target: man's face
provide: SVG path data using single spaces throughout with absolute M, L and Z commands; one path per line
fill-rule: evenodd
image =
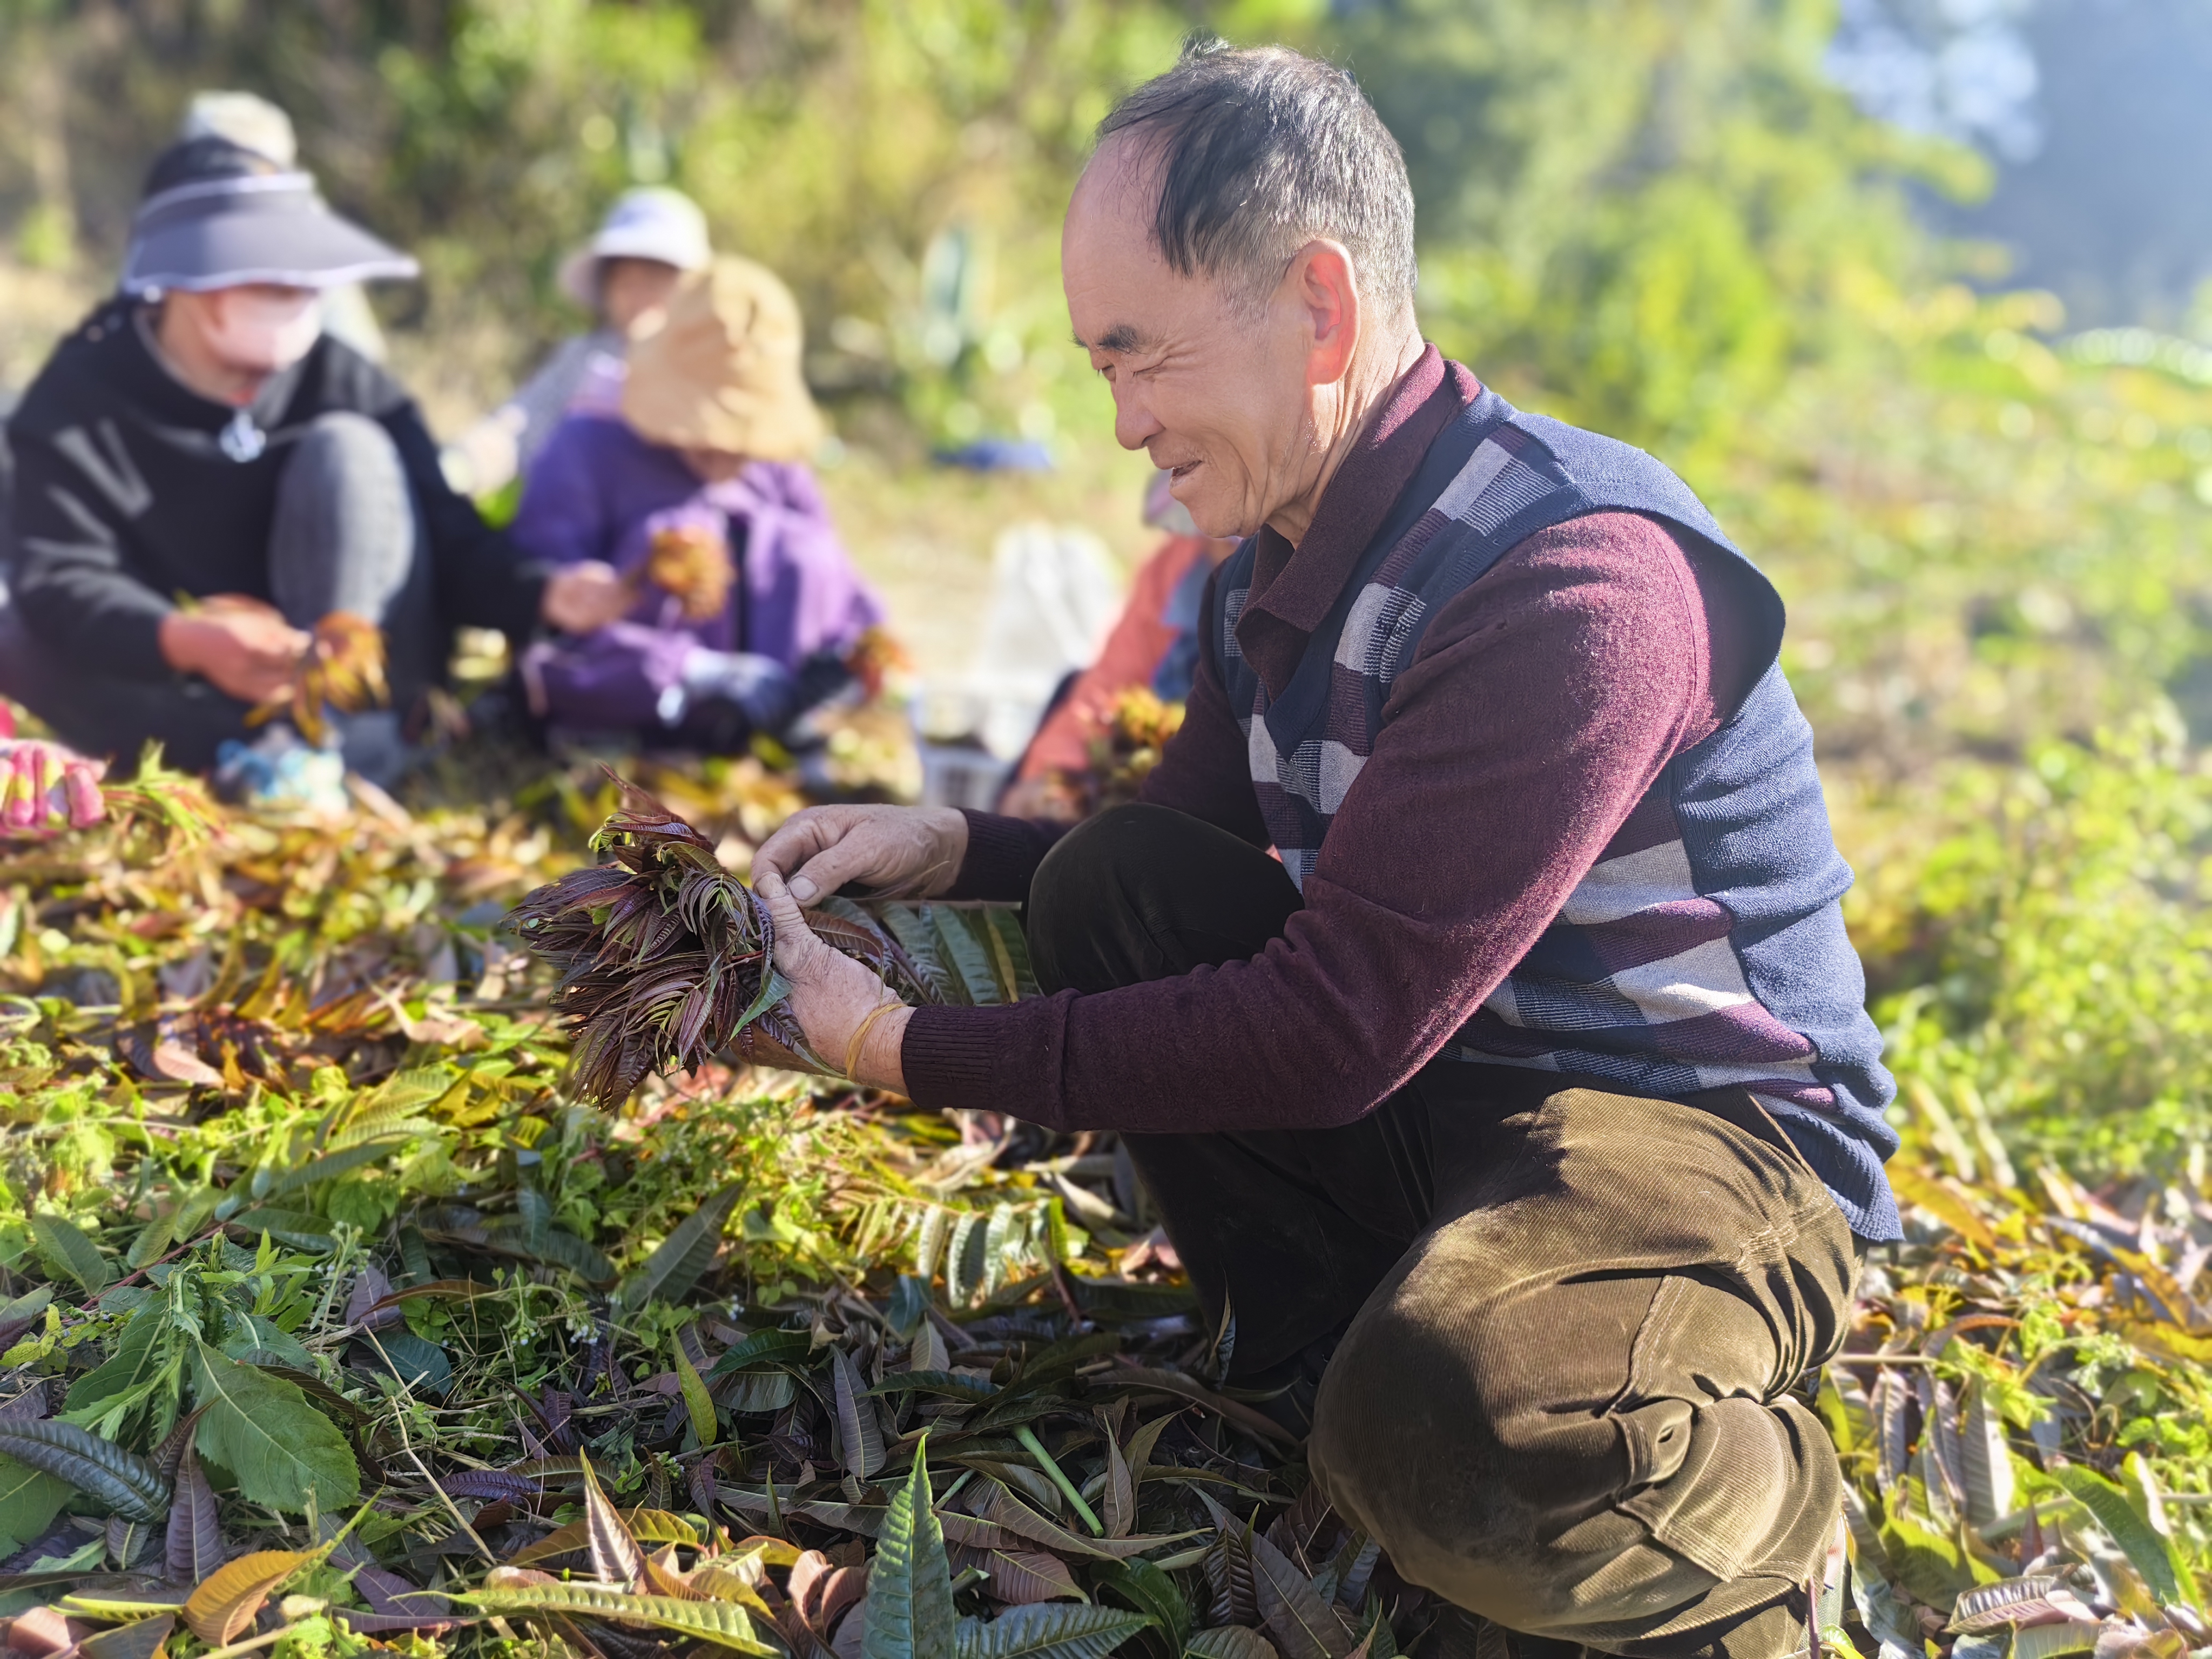
M 1219 283 L 1206 273 L 1184 277 L 1166 264 L 1151 240 L 1153 191 L 1123 146 L 1109 143 L 1079 184 L 1062 231 L 1063 282 L 1076 337 L 1113 390 L 1117 440 L 1126 449 L 1146 448 L 1154 464 L 1171 473 L 1170 492 L 1209 537 L 1249 536 L 1298 493 L 1312 460 L 1312 409 L 1307 368 L 1310 337 L 1297 308 L 1273 301 L 1255 317 L 1235 308 Z

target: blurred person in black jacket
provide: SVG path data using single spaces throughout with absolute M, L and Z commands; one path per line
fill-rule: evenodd
M 456 625 L 500 629 L 520 645 L 541 622 L 581 633 L 619 615 L 629 597 L 610 568 L 586 564 L 552 574 L 528 561 L 446 483 L 417 404 L 386 372 L 322 330 L 318 296 L 337 283 L 416 275 L 416 263 L 329 210 L 310 178 L 219 137 L 201 137 L 165 150 L 149 172 L 118 291 L 59 344 L 8 422 L 17 465 L 12 514 L 16 559 L 0 652 L 7 688 L 75 746 L 131 764 L 147 738 L 161 739 L 173 764 L 206 769 L 225 741 L 244 737 L 252 709 L 289 696 L 319 621 L 336 611 L 366 618 L 383 630 L 392 708 L 337 720 L 349 763 L 373 776 L 397 769 L 400 720 L 442 676 Z

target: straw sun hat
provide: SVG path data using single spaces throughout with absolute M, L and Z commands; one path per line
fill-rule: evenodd
M 631 344 L 622 404 L 623 417 L 648 441 L 670 447 L 719 450 L 763 460 L 798 460 L 814 452 L 825 431 L 801 374 L 802 320 L 790 291 L 770 270 L 749 260 L 722 255 L 706 270 L 685 277 L 671 301 L 664 325 Z

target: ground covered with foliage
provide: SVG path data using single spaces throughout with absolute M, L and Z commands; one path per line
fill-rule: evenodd
M 911 629 L 966 651 L 991 538 L 1031 512 L 1130 536 L 1101 392 L 1066 338 L 1057 221 L 1097 117 L 1196 21 L 1349 61 L 1407 151 L 1420 206 L 1423 329 L 1517 402 L 1641 444 L 1684 472 L 1790 600 L 1784 661 L 1818 733 L 1841 844 L 1863 877 L 1846 905 L 1899 1079 L 1909 1243 L 1873 1258 L 1850 1352 L 1814 1380 L 1854 1495 L 1810 1643 L 1892 1658 L 2203 1652 L 2212 1486 L 2208 888 L 2212 873 L 2212 310 L 2177 335 L 2072 326 L 2049 295 L 1999 292 L 2001 255 L 1933 237 L 1905 210 L 1910 190 L 1972 195 L 1982 161 L 1865 118 L 1824 76 L 1835 9 L 1815 0 L 1395 0 L 1389 5 L 1083 0 L 899 6 L 331 0 L 317 7 L 21 7 L 0 16 L 0 79 L 34 117 L 0 134 L 0 379 L 19 383 L 110 278 L 143 166 L 196 87 L 254 86 L 290 105 L 332 199 L 422 256 L 428 281 L 386 301 L 398 365 L 447 427 L 495 403 L 577 316 L 554 296 L 556 264 L 624 184 L 672 181 L 706 204 L 719 243 L 775 264 L 809 304 L 809 372 L 847 444 L 821 458 L 842 526 Z M 550 981 L 496 927 L 526 891 L 575 866 L 617 797 L 591 770 L 472 767 L 465 785 L 316 823 L 194 811 L 173 793 L 121 822 L 0 850 L 0 1606 L 14 1651 L 130 1659 L 530 1650 L 615 1659 L 700 1645 L 865 1659 L 1319 1659 L 1496 1653 L 1321 1509 L 1265 1401 L 1237 1398 L 1111 1138 L 1048 1139 L 707 1057 L 596 1110 L 547 1009 Z M 644 777 L 733 871 L 799 797 L 745 760 Z M 948 477 L 899 462 L 984 432 L 1054 441 L 1063 471 L 1024 483 Z M 1170 711 L 1127 709 L 1082 805 L 1119 798 L 1157 755 Z
M 337 820 L 246 816 L 204 805 L 187 787 L 148 792 L 135 815 L 7 854 L 0 1078 L 0 1612 L 15 1651 L 111 1659 L 520 1650 L 624 1659 L 696 1648 L 838 1659 L 1345 1658 L 1491 1650 L 1321 1503 L 1293 1437 L 1219 1378 L 1217 1349 L 1113 1140 L 916 1114 L 902 1102 L 714 1059 L 647 1082 L 611 1114 L 586 1106 L 546 1001 L 551 977 L 496 927 L 525 891 L 586 860 L 581 835 L 616 799 L 579 772 L 542 783 L 521 809 L 404 808 L 371 792 Z M 2200 1585 L 2212 1565 L 2212 1311 L 2196 1298 L 2212 1238 L 2201 1157 L 2077 1165 L 1937 1094 L 1934 1060 L 1915 1079 L 1943 1126 L 1899 1163 L 1911 1238 L 1874 1259 L 1849 1352 L 1810 1380 L 1850 1475 L 1850 1528 L 1822 1586 L 1818 1644 L 1869 1654 L 2178 1656 L 2208 1644 Z M 658 782 L 734 865 L 792 799 L 750 763 Z M 1923 910 L 1866 916 L 1940 957 L 1944 887 L 1920 880 Z M 1015 980 L 981 970 L 960 995 L 1001 994 Z M 1937 860 L 1970 887 L 1968 849 Z

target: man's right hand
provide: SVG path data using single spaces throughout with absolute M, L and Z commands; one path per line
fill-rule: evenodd
M 866 805 L 832 805 L 805 809 L 786 822 L 754 853 L 753 880 L 769 873 L 781 877 L 800 905 L 811 906 L 849 884 L 860 884 L 875 896 L 920 899 L 939 896 L 951 887 L 967 851 L 967 820 L 957 809 Z
M 241 596 L 222 595 L 211 598 L 193 611 L 173 611 L 161 618 L 158 643 L 164 659 L 178 672 L 200 674 L 228 695 L 258 705 L 289 694 L 312 636 L 291 625 L 271 605 Z

